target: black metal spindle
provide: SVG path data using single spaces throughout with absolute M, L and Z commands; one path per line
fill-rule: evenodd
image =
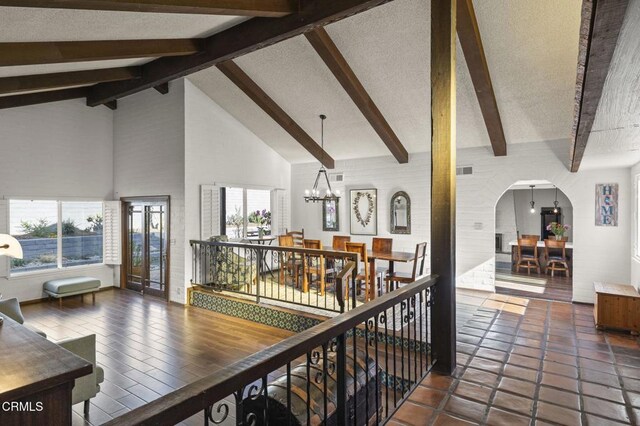
M 345 334 L 339 334 L 336 339 L 337 343 L 336 348 L 336 370 L 337 392 L 337 422 L 338 426 L 346 426 L 347 422 L 347 413 L 348 415 L 346 400 L 347 402 L 346 373 L 347 366 L 346 353 L 346 338 Z
M 269 409 L 268 405 L 269 401 L 268 394 L 268 378 L 267 376 L 263 376 L 262 381 L 262 387 L 264 402 L 263 416 L 263 420 L 262 424 L 266 426 L 270 425 L 269 424 Z
M 327 347 L 327 343 L 322 345 L 322 354 L 323 362 L 322 371 L 323 393 L 323 413 L 324 423 L 326 426 L 328 416 L 327 411 L 328 413 L 328 392 L 327 388 L 328 384 L 328 364 Z
M 408 316 L 405 316 L 404 311 L 407 306 L 406 301 L 402 301 L 400 305 L 401 314 L 400 317 L 400 324 L 401 336 L 400 340 L 401 356 L 401 373 L 400 390 L 401 400 L 404 396 L 405 370 L 405 366 L 404 333 L 404 326 L 408 321 Z
M 352 330 L 353 352 L 353 401 L 351 411 L 354 426 L 357 425 L 357 375 L 358 377 L 357 368 L 357 330 L 355 326 Z
M 375 325 L 374 329 L 375 337 L 374 342 L 375 340 L 375 385 L 376 393 L 379 392 L 380 387 L 379 374 L 380 367 L 379 364 L 379 355 L 378 344 L 380 339 L 379 330 L 379 318 L 380 314 L 375 315 Z M 380 397 L 377 393 L 375 396 L 376 422 L 376 424 L 380 424 L 380 407 L 379 401 Z
M 393 335 L 392 347 L 393 353 L 393 384 L 392 382 L 393 390 L 393 406 L 395 409 L 397 402 L 397 387 L 396 383 L 397 379 L 397 367 L 396 334 L 395 326 L 396 324 L 396 307 L 395 303 L 392 307 L 392 313 Z
M 292 423 L 291 406 L 291 364 L 289 361 L 286 365 L 286 379 L 287 393 L 286 397 L 287 411 L 288 424 L 291 425 Z
M 307 425 L 311 425 L 311 411 L 310 413 L 311 400 L 310 394 L 311 378 L 310 369 L 312 353 L 308 351 L 307 355 L 306 370 L 306 399 L 307 397 L 306 404 L 306 413 Z

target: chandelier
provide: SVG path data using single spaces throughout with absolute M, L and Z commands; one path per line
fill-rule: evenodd
M 323 162 L 324 158 L 324 121 L 327 117 L 324 115 L 320 115 L 321 123 L 321 149 L 322 147 L 321 167 L 316 176 L 312 190 L 305 190 L 304 198 L 306 203 L 311 202 L 334 201 L 339 202 L 340 194 L 339 190 L 333 191 Z M 318 189 L 318 185 L 321 180 L 321 176 L 323 176 L 328 188 L 324 192 Z

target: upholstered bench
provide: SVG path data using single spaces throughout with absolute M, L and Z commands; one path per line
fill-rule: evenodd
M 80 276 L 82 277 L 74 277 L 51 280 L 44 283 L 43 290 L 50 297 L 57 298 L 59 302 L 59 306 L 62 307 L 62 298 L 64 297 L 76 295 L 81 295 L 82 299 L 84 294 L 88 293 L 92 293 L 92 303 L 95 304 L 95 292 L 99 289 L 101 284 L 100 280 L 92 277 Z

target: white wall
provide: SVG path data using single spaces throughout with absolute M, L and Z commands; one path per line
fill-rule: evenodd
M 632 205 L 632 211 L 631 218 L 633 222 L 633 226 L 631 230 L 631 241 L 630 239 L 631 257 L 630 282 L 636 289 L 640 289 L 640 257 L 636 256 L 635 250 L 638 243 L 637 239 L 640 214 L 638 212 L 638 208 L 639 204 L 637 198 L 638 191 L 637 182 L 637 178 L 640 174 L 640 162 L 630 169 L 630 178 L 631 182 L 630 189 L 630 201 Z
M 328 173 L 344 172 L 344 182 L 339 185 L 332 184 L 333 189 L 339 189 L 342 194 L 339 205 L 340 232 L 322 232 L 322 203 L 305 203 L 303 198 L 304 190 L 312 188 L 320 163 L 297 164 L 292 166 L 291 202 L 292 206 L 292 229 L 304 229 L 306 238 L 321 239 L 325 245 L 331 246 L 333 235 L 350 235 L 350 221 L 349 214 L 350 208 L 349 189 L 377 188 L 378 236 L 394 238 L 393 249 L 403 251 L 414 252 L 416 243 L 429 241 L 430 229 L 430 155 L 427 153 L 411 154 L 409 164 L 399 164 L 392 156 L 336 161 L 335 169 Z M 396 191 L 406 191 L 411 200 L 411 222 L 412 230 L 410 235 L 390 234 L 390 199 Z M 371 244 L 372 236 L 351 235 L 353 241 Z M 397 270 L 405 269 L 398 265 Z
M 533 235 L 541 235 L 541 222 L 540 209 L 544 207 L 554 207 L 555 195 L 555 189 L 540 189 L 534 190 L 534 198 L 536 211 L 533 215 L 530 211 L 531 189 L 507 190 L 496 205 L 496 233 L 504 233 L 503 250 L 510 251 L 508 243 L 517 238 L 516 230 L 522 235 L 526 234 Z M 563 192 L 558 190 L 558 205 L 562 213 L 561 223 L 571 227 L 565 235 L 572 241 L 573 217 L 573 209 L 569 200 Z
M 185 243 L 192 239 L 200 239 L 200 184 L 232 184 L 240 186 L 260 186 L 270 189 L 282 189 L 289 190 L 291 179 L 291 165 L 278 154 L 189 81 L 184 82 L 185 98 Z M 191 252 L 187 244 L 184 259 L 185 267 L 191 270 Z M 190 276 L 186 276 L 184 281 L 189 281 Z
M 185 249 L 184 198 L 185 156 L 184 141 L 184 84 L 182 80 L 170 82 L 169 94 L 163 95 L 154 90 L 147 90 L 120 100 L 114 115 L 114 190 L 116 198 L 140 196 L 170 196 L 170 300 L 184 303 L 184 288 L 185 276 L 183 254 Z
M 505 191 L 514 183 L 521 180 L 546 180 L 558 186 L 571 202 L 573 207 L 574 275 L 574 301 L 593 303 L 593 282 L 597 280 L 627 282 L 630 277 L 629 263 L 631 223 L 630 174 L 628 168 L 593 170 L 570 173 L 565 164 L 569 145 L 567 140 L 511 145 L 508 157 L 494 157 L 488 148 L 458 149 L 458 165 L 473 165 L 473 174 L 457 178 L 457 286 L 494 291 L 495 273 L 495 260 L 496 204 Z M 430 163 L 429 154 L 412 155 L 409 164 L 399 165 L 390 157 L 362 159 L 336 162 L 336 170 L 345 172 L 345 186 L 338 189 L 347 191 L 349 187 L 378 187 L 379 236 L 388 236 L 388 202 L 393 191 L 402 190 L 408 192 L 412 200 L 412 236 L 393 235 L 395 249 L 412 250 L 416 241 L 430 239 L 429 220 Z M 321 231 L 321 205 L 305 204 L 302 198 L 303 190 L 313 184 L 317 163 L 292 165 L 292 227 L 298 228 L 304 227 L 306 236 L 322 239 L 328 245 L 333 234 Z M 595 184 L 609 182 L 619 183 L 619 227 L 595 227 Z M 348 197 L 343 197 L 340 204 L 341 234 L 349 234 L 348 209 Z M 370 242 L 371 237 L 353 236 L 353 240 Z
M 0 144 L 2 151 L 0 158 L 0 196 L 7 198 L 15 197 L 92 200 L 110 200 L 113 196 L 113 112 L 105 107 L 88 108 L 82 99 L 2 110 L 0 117 Z M 22 301 L 43 298 L 42 283 L 47 280 L 82 274 L 95 276 L 101 280 L 103 286 L 112 286 L 114 281 L 113 268 L 101 264 L 58 271 L 46 271 L 8 278 L 0 278 L 0 292 L 6 298 L 17 297 Z M 3 220 L 0 224 L 0 232 L 8 232 L 7 224 Z
M 570 173 L 565 165 L 568 148 L 567 140 L 510 145 L 508 157 L 495 157 L 485 148 L 458 150 L 458 164 L 473 165 L 473 176 L 459 176 L 457 190 L 457 218 L 458 286 L 494 291 L 495 256 L 494 252 L 495 210 L 496 203 L 506 189 L 518 180 L 546 180 L 556 185 L 567 195 L 573 206 L 574 218 L 573 240 L 574 244 L 574 255 L 573 300 L 581 302 L 593 303 L 593 281 L 628 282 L 630 277 L 629 264 L 631 221 L 630 178 L 629 170 L 624 168 L 581 171 L 577 173 Z M 619 227 L 595 227 L 595 187 L 596 183 L 619 183 Z

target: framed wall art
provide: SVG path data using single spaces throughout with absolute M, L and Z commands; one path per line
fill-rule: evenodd
M 350 189 L 350 233 L 353 235 L 377 235 L 377 189 Z
M 595 205 L 595 226 L 618 226 L 618 183 L 611 183 L 609 184 L 596 184 Z

